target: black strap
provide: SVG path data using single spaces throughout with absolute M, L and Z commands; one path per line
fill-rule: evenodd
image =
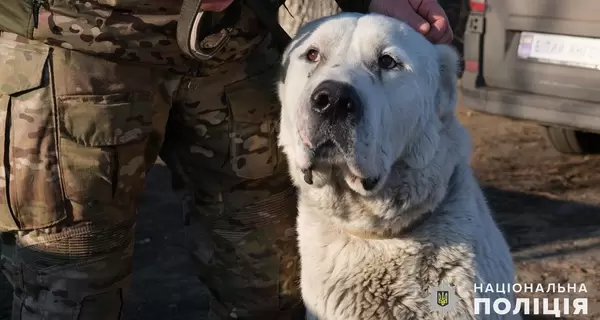
M 184 0 L 182 4 L 176 32 L 176 37 L 178 45 L 183 51 L 187 55 L 195 58 L 192 48 L 197 40 L 197 31 L 202 13 L 201 6 L 202 0 Z
M 264 0 L 244 0 L 248 6 L 256 15 L 259 20 L 268 28 L 277 44 L 280 52 L 283 52 L 285 48 L 291 42 L 291 38 L 287 32 L 283 29 L 276 18 L 274 19 L 273 13 L 269 12 L 264 4 Z

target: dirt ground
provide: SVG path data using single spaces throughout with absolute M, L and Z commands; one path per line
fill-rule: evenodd
M 472 163 L 499 222 L 511 246 L 518 270 L 519 281 L 525 283 L 585 283 L 588 291 L 590 316 L 586 317 L 575 317 L 567 319 L 600 319 L 600 219 L 600 156 L 564 156 L 554 151 L 543 136 L 543 128 L 534 124 L 514 121 L 460 109 L 460 119 L 470 129 L 474 144 Z M 194 275 L 194 270 L 188 261 L 183 246 L 180 211 L 174 195 L 167 190 L 169 174 L 162 164 L 157 164 L 149 176 L 138 225 L 138 243 L 135 255 L 135 276 L 132 290 L 127 298 L 126 319 L 160 320 L 167 319 L 203 319 L 207 304 L 205 291 Z M 8 318 L 9 289 L 6 282 L 0 282 L 0 305 L 4 305 L 4 312 L 0 309 L 0 319 Z

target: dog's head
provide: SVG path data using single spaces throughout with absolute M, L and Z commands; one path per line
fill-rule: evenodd
M 282 75 L 278 84 L 279 97 L 283 107 L 279 141 L 288 159 L 292 176 L 296 184 L 302 187 L 317 188 L 330 183 L 341 183 L 362 195 L 374 195 L 382 189 L 396 164 L 400 162 L 411 169 L 427 166 L 436 155 L 445 119 L 453 116 L 456 100 L 456 84 L 459 59 L 455 51 L 447 45 L 434 45 L 403 22 L 381 15 L 344 13 L 314 21 L 302 27 L 284 54 Z

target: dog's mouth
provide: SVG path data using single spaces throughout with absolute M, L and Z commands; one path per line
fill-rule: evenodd
M 359 177 L 353 174 L 348 170 L 343 170 L 339 171 L 337 170 L 330 173 L 326 180 L 332 180 L 336 177 L 341 176 L 348 187 L 361 194 L 366 195 L 370 194 L 375 192 L 381 184 L 382 178 L 380 177 L 371 177 L 365 178 Z M 310 185 L 315 184 L 314 174 L 315 170 L 313 167 L 306 169 L 302 169 L 303 176 L 304 182 Z M 340 174 L 335 172 L 345 172 L 345 174 Z M 327 181 L 323 181 L 319 184 L 322 184 Z
M 314 184 L 313 173 L 319 165 L 333 165 L 333 159 L 335 156 L 336 150 L 336 146 L 332 139 L 328 139 L 319 145 L 315 148 L 310 148 L 308 149 L 310 161 L 309 167 L 301 169 L 304 176 L 304 180 L 307 184 L 312 185 Z
M 329 139 L 319 145 L 315 148 L 311 150 L 312 154 L 313 161 L 318 162 L 331 162 L 336 156 L 339 151 L 336 149 L 339 148 L 332 139 Z
M 349 156 L 344 151 L 342 147 L 332 139 L 328 139 L 315 148 L 309 150 L 311 162 L 309 167 L 301 169 L 304 182 L 310 185 L 322 185 L 327 182 L 330 182 L 337 179 L 342 181 L 349 187 L 357 192 L 365 195 L 373 192 L 380 187 L 382 178 L 381 176 L 369 177 L 364 177 L 357 173 L 358 169 L 352 170 L 348 160 Z

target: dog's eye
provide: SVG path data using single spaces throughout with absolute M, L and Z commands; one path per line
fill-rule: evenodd
M 320 54 L 318 50 L 313 48 L 310 48 L 306 53 L 306 59 L 309 61 L 313 62 L 317 62 L 320 58 Z
M 379 57 L 378 62 L 379 67 L 383 69 L 388 69 L 386 70 L 392 69 L 398 66 L 398 64 L 391 56 L 387 55 L 383 55 Z

